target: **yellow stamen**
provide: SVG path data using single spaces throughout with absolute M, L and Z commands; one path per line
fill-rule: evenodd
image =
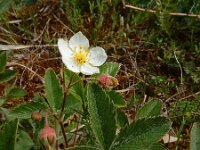
M 87 58 L 87 53 L 85 53 L 81 51 L 78 51 L 80 52 L 76 52 L 74 55 L 74 58 L 78 64 L 84 64 L 86 62 Z

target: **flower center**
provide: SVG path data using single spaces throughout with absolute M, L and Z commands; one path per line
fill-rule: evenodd
M 76 52 L 74 55 L 74 58 L 78 64 L 84 64 L 86 62 L 87 58 L 87 53 L 85 53 L 81 51 L 78 51 L 80 52 Z

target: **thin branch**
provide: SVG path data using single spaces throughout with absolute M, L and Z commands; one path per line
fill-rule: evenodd
M 193 97 L 200 94 L 200 91 L 199 91 L 195 93 L 184 97 L 179 99 L 180 100 L 189 99 L 187 98 Z
M 0 44 L 0 51 L 3 50 L 1 51 L 6 50 L 12 50 L 21 49 L 32 48 L 36 48 L 51 47 L 57 47 L 57 45 L 56 44 L 52 44 L 40 45 L 6 45 Z
M 127 92 L 128 91 L 135 90 L 135 86 L 133 85 L 129 87 L 124 89 L 116 90 L 115 91 L 115 92 L 120 93 Z
M 68 30 L 72 33 L 75 34 L 73 30 L 72 32 L 72 29 L 71 29 L 64 23 L 54 14 L 53 13 L 54 18 L 59 22 Z
M 193 14 L 181 13 L 175 12 L 171 12 L 167 14 L 170 14 L 168 15 L 175 16 L 181 16 L 185 17 L 183 16 L 188 17 L 195 17 L 199 19 L 200 19 L 200 14 Z M 157 11 L 150 9 L 146 9 L 139 7 L 138 7 L 131 5 L 125 5 L 125 7 L 129 8 L 139 11 L 147 12 L 156 14 L 154 13 L 159 13 Z

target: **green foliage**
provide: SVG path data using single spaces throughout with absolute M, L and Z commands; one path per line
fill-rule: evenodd
M 92 131 L 93 131 L 96 138 L 101 147 L 101 148 L 105 149 L 109 149 L 109 148 L 113 141 L 115 137 L 116 127 L 112 103 L 111 103 L 109 98 L 106 94 L 99 86 L 94 83 L 88 85 L 87 89 L 88 109 L 90 116 L 90 120 Z
M 100 66 L 100 73 L 99 74 L 95 74 L 91 76 L 93 77 L 97 77 L 101 75 L 102 74 L 107 74 L 114 77 L 115 76 L 116 76 L 120 68 L 120 64 L 118 63 L 112 62 L 108 62 L 104 64 L 105 65 Z
M 6 52 L 2 52 L 1 54 L 0 52 L 0 72 L 4 71 L 7 61 L 7 53 Z
M 171 122 L 167 119 L 163 117 L 155 117 L 153 118 L 139 119 L 123 129 L 122 129 L 116 138 L 113 145 L 112 145 L 111 149 L 121 150 L 126 149 L 128 150 L 135 149 L 139 150 L 146 149 L 149 147 L 151 147 L 151 145 L 161 139 L 161 137 L 165 135 L 169 130 L 171 125 Z
M 126 105 L 126 104 L 122 96 L 121 96 L 116 92 L 112 90 L 112 91 L 107 92 L 107 93 L 115 106 L 118 107 L 125 107 Z
M 6 100 L 5 98 L 1 98 L 0 96 L 0 106 L 3 105 Z
M 120 64 L 115 62 L 109 62 L 107 63 L 106 63 L 100 67 L 100 74 L 108 74 L 114 77 L 114 75 L 115 77 L 118 72 L 120 68 Z
M 23 98 L 27 93 L 24 89 L 18 88 L 11 88 L 8 92 L 7 90 L 8 94 L 7 92 L 6 95 L 7 100 L 14 98 Z
M 154 144 L 147 149 L 148 150 L 167 150 L 161 145 L 163 144 L 157 143 Z
M 189 61 L 191 62 L 186 62 L 184 68 L 184 72 L 185 70 L 186 74 L 188 74 L 194 82 L 195 83 L 200 83 L 200 74 L 198 68 L 194 62 L 195 61 Z
M 96 147 L 84 146 L 78 146 L 76 147 L 76 146 L 71 148 L 67 148 L 67 150 L 97 150 L 97 148 Z
M 9 9 L 11 4 L 12 4 L 12 0 L 2 0 L 0 3 L 0 14 L 3 13 Z
M 58 110 L 62 107 L 61 106 L 63 99 L 63 90 L 57 77 L 54 71 L 52 70 L 54 69 L 47 69 L 46 73 L 45 74 L 45 91 L 46 97 L 51 108 L 54 109 Z
M 66 68 L 64 73 L 65 77 L 65 83 L 67 87 L 69 84 L 74 85 L 69 89 L 69 93 L 72 93 L 76 95 L 77 96 L 82 97 L 83 95 L 83 81 L 82 81 L 80 76 L 79 75 L 74 73 L 67 69 Z M 72 83 L 69 83 L 70 82 Z
M 16 150 L 23 150 L 21 149 L 26 150 L 30 150 L 34 145 L 34 144 L 31 138 L 28 133 L 24 131 L 20 131 L 17 143 L 16 144 Z
M 128 119 L 124 112 L 118 109 L 116 111 L 116 122 L 118 126 L 118 127 L 123 128 L 127 125 L 129 125 Z
M 77 95 L 77 97 L 72 94 L 69 94 L 67 97 L 67 102 L 65 106 L 65 112 L 66 116 L 70 116 L 71 115 L 75 112 L 81 109 L 81 101 Z
M 11 111 L 9 114 L 9 116 L 16 118 L 25 119 L 30 119 L 33 112 L 47 108 L 46 107 L 45 105 L 39 102 L 31 102 L 29 103 L 19 104 L 17 107 L 12 110 Z
M 192 127 L 191 133 L 190 137 L 191 135 L 191 140 L 189 141 L 191 141 L 190 145 L 190 149 L 193 150 L 198 150 L 200 146 L 200 124 L 196 122 L 197 123 L 194 123 Z
M 61 8 L 54 14 L 58 19 L 48 18 L 53 28 L 44 28 L 42 23 L 44 17 L 48 15 L 52 8 L 48 2 L 44 1 L 46 8 L 41 5 L 43 1 L 42 0 L 37 10 L 37 6 L 32 8 L 37 12 L 27 11 L 24 6 L 34 4 L 37 0 L 19 0 L 15 1 L 7 0 L 0 1 L 0 13 L 3 17 L 7 17 L 13 20 L 8 20 L 2 21 L 2 36 L 7 35 L 1 39 L 9 42 L 10 33 L 13 35 L 12 40 L 16 40 L 15 44 L 23 42 L 30 43 L 29 39 L 33 39 L 32 28 L 34 28 L 35 35 L 44 30 L 44 34 L 41 33 L 39 37 L 46 39 L 42 36 L 50 36 L 47 40 L 42 41 L 39 43 L 49 44 L 49 39 L 55 40 L 51 30 L 56 30 L 56 34 L 63 30 L 61 26 L 57 26 L 56 21 L 60 20 L 66 25 L 75 32 L 80 30 L 91 35 L 92 44 L 102 44 L 111 55 L 110 59 L 116 59 L 127 69 L 125 73 L 131 73 L 133 76 L 133 83 L 137 86 L 133 98 L 136 111 L 144 94 L 151 97 L 158 97 L 163 100 L 167 99 L 172 96 L 176 100 L 173 104 L 170 99 L 169 115 L 175 120 L 175 125 L 183 118 L 192 122 L 194 117 L 199 116 L 199 99 L 196 95 L 188 99 L 179 101 L 179 98 L 193 94 L 199 91 L 200 75 L 199 70 L 200 38 L 199 40 L 200 27 L 199 17 L 181 17 L 169 15 L 172 12 L 198 14 L 200 9 L 199 0 L 180 0 L 176 1 L 170 0 L 153 0 L 149 1 L 143 0 L 128 0 L 124 1 L 118 0 L 87 0 L 89 1 L 77 0 L 70 1 L 64 0 L 60 0 Z M 87 81 L 83 82 L 80 76 L 71 72 L 68 70 L 64 70 L 64 83 L 66 88 L 71 81 L 71 85 L 67 95 L 64 113 L 64 119 L 70 116 L 75 112 L 81 112 L 80 122 L 85 123 L 84 129 L 83 141 L 79 141 L 81 146 L 88 138 L 96 148 L 109 149 L 111 144 L 112 149 L 129 149 L 130 144 L 132 149 L 148 149 L 150 150 L 163 149 L 162 145 L 157 143 L 155 144 L 169 127 L 166 119 L 162 117 L 147 118 L 160 115 L 162 105 L 161 101 L 151 101 L 145 104 L 136 114 L 136 121 L 130 125 L 124 112 L 119 110 L 118 107 L 122 107 L 126 110 L 126 104 L 122 96 L 114 91 L 105 91 L 93 83 L 87 86 Z M 44 104 L 46 99 L 38 94 L 31 103 L 19 105 L 9 113 L 7 108 L 0 108 L 6 115 L 9 114 L 12 118 L 29 119 L 33 111 L 46 109 L 55 115 L 59 115 L 58 113 L 61 107 L 63 99 L 63 90 L 57 77 L 53 70 L 49 69 L 45 75 L 45 92 L 48 103 L 53 110 L 48 108 L 49 106 Z M 15 98 L 22 98 L 27 93 L 21 89 L 8 87 L 12 80 L 16 75 L 16 71 L 5 70 L 7 58 L 7 51 L 0 53 L 0 84 L 6 85 L 6 89 L 4 89 L 0 98 L 0 105 L 3 107 L 7 100 Z M 120 68 L 120 64 L 111 62 L 107 63 L 100 67 L 100 74 L 93 75 L 92 77 L 97 77 L 102 74 L 108 74 L 115 77 Z M 33 144 L 28 134 L 24 132 L 19 132 L 19 146 L 24 145 L 28 149 Z M 123 2 L 147 9 L 154 9 L 156 13 L 143 12 L 123 7 Z M 196 131 L 199 125 L 195 124 L 192 130 L 193 138 L 191 145 L 197 145 L 198 143 L 194 138 L 198 140 Z M 177 55 L 177 58 L 183 70 L 183 84 L 180 84 L 180 67 L 175 58 L 174 51 Z M 33 126 L 35 141 L 41 127 Z M 121 129 L 120 133 L 117 137 L 114 144 L 116 125 Z M 87 145 L 68 149 L 94 149 Z M 179 92 L 180 85 L 185 91 L 183 94 L 173 96 Z M 29 13 L 26 19 L 18 15 L 22 12 L 25 17 Z M 23 21 L 18 23 L 9 23 L 14 20 Z M 87 125 L 91 124 L 93 135 Z M 124 54 L 128 54 L 131 59 L 125 58 Z M 18 36 L 16 39 L 14 35 L 23 35 L 22 39 Z M 95 145 L 96 143 L 93 136 L 95 136 L 99 145 Z M 87 106 L 89 110 L 90 119 L 87 118 L 88 113 Z M 33 24 L 29 24 L 30 17 L 32 20 Z M 124 75 L 123 69 L 119 76 Z M 11 12 L 6 13 L 12 6 Z M 144 83 L 139 81 L 138 79 L 144 80 Z M 86 105 L 84 100 L 88 100 Z M 69 139 L 73 139 L 70 134 Z M 55 2 L 56 8 L 59 7 Z M 133 66 L 129 66 L 130 62 Z M 129 96 L 130 93 L 124 96 Z
M 0 146 L 1 150 L 15 150 L 15 148 L 17 136 L 18 125 L 19 121 L 16 119 L 12 121 L 11 121 L 6 124 L 4 128 L 0 133 Z
M 193 112 L 198 113 L 199 113 L 199 100 L 197 99 L 193 99 L 195 100 L 188 99 L 190 100 L 183 100 L 176 103 L 173 103 L 170 110 L 169 115 L 171 117 L 176 117 L 176 119 L 178 122 L 179 124 L 182 119 L 182 117 L 185 117 L 187 123 L 192 122 L 199 118 L 198 116 L 192 115 Z
M 16 71 L 12 70 L 6 70 L 5 72 L 1 72 L 0 75 L 0 84 L 4 82 L 8 81 L 12 79 L 16 76 Z
M 160 115 L 162 107 L 162 102 L 159 100 L 152 100 L 150 101 L 143 106 L 138 112 L 136 116 L 138 118 L 140 118 L 151 117 Z

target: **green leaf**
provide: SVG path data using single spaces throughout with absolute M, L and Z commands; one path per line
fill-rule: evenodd
M 121 130 L 114 142 L 111 149 L 114 150 L 125 150 L 123 149 L 130 150 L 141 150 L 146 149 L 159 140 L 169 131 L 171 124 L 171 122 L 167 119 L 163 117 L 153 117 L 155 118 L 151 118 L 145 119 L 145 118 L 138 120 L 135 122 L 134 122 L 128 126 Z
M 20 132 L 17 143 L 16 144 L 16 150 L 30 150 L 34 145 L 34 144 L 31 138 L 28 134 L 28 133 L 24 131 L 20 131 Z
M 80 110 L 81 105 L 81 101 L 78 96 L 77 98 L 76 95 L 70 94 L 67 96 L 67 99 L 65 107 L 65 114 L 68 116 L 72 115 L 73 113 L 79 110 Z
M 165 148 L 161 145 L 163 144 L 157 143 L 156 143 L 152 145 L 146 150 L 165 150 Z
M 101 75 L 102 74 L 108 74 L 114 77 L 115 76 L 116 76 L 120 68 L 120 64 L 115 62 L 109 62 L 107 63 L 106 63 L 100 67 L 100 73 L 98 74 L 93 75 L 92 77 L 97 77 Z
M 6 100 L 6 99 L 0 97 L 0 106 L 3 105 Z
M 103 90 L 99 86 L 94 83 L 92 83 L 88 85 L 87 89 L 88 109 L 90 117 L 90 121 L 92 130 L 98 142 L 103 149 L 109 149 L 109 148 L 115 137 L 116 128 L 115 117 L 114 119 L 115 113 L 114 115 L 113 105 L 109 98 Z
M 8 115 L 11 117 L 13 117 L 23 119 L 27 119 L 31 118 L 31 116 L 33 112 L 39 110 L 44 109 L 47 107 L 43 104 L 38 102 L 31 102 L 29 103 L 21 104 L 16 107 L 12 110 L 11 111 Z
M 151 117 L 160 115 L 160 114 L 162 107 L 162 102 L 159 100 L 153 100 L 149 102 L 144 105 L 138 112 L 136 116 L 138 119 L 141 118 L 147 117 Z
M 10 90 L 9 91 L 7 95 L 7 98 L 8 100 L 14 98 L 20 98 L 24 97 L 27 93 L 24 89 L 18 88 L 13 88 Z
M 118 109 L 116 111 L 116 119 L 117 125 L 121 128 L 122 128 L 129 124 L 128 119 L 124 112 Z
M 106 93 L 108 94 L 110 98 L 113 102 L 116 107 L 125 107 L 126 105 L 125 101 L 124 101 L 123 97 L 116 92 L 115 91 L 111 91 Z
M 69 89 L 69 93 L 73 93 L 80 96 L 81 98 L 83 95 L 83 82 L 79 76 L 79 75 L 76 74 L 67 69 L 65 71 L 65 81 L 67 86 L 71 80 L 71 84 L 75 84 Z
M 38 0 L 24 0 L 23 2 L 27 5 L 31 5 L 35 4 Z
M 95 147 L 89 146 L 76 146 L 74 147 L 68 148 L 65 150 L 99 150 Z
M 19 123 L 18 119 L 14 119 L 16 120 L 11 121 L 7 124 L 6 124 L 4 129 L 0 132 L 0 146 L 1 150 L 15 150 L 16 138 L 18 127 L 18 123 Z
M 0 73 L 0 84 L 4 82 L 8 81 L 15 77 L 16 73 L 16 71 L 12 70 L 7 70 L 7 71 Z
M 0 52 L 0 72 L 4 71 L 7 61 L 7 53 L 6 52 L 2 52 L 1 54 Z
M 102 66 L 100 68 L 100 73 L 103 74 L 108 74 L 112 76 L 116 76 L 120 68 L 120 64 L 115 62 L 110 62 L 106 63 Z
M 58 110 L 60 109 L 62 104 L 63 98 L 63 90 L 57 77 L 54 71 L 52 71 L 54 70 L 50 68 L 48 69 L 47 70 L 45 74 L 45 89 L 46 97 L 50 106 L 54 109 L 56 108 Z
M 2 0 L 0 3 L 0 14 L 8 10 L 9 9 L 12 2 L 12 0 Z
M 200 123 L 194 123 L 191 131 L 191 140 L 189 141 L 191 141 L 190 145 L 190 149 L 193 150 L 199 150 L 200 146 Z

